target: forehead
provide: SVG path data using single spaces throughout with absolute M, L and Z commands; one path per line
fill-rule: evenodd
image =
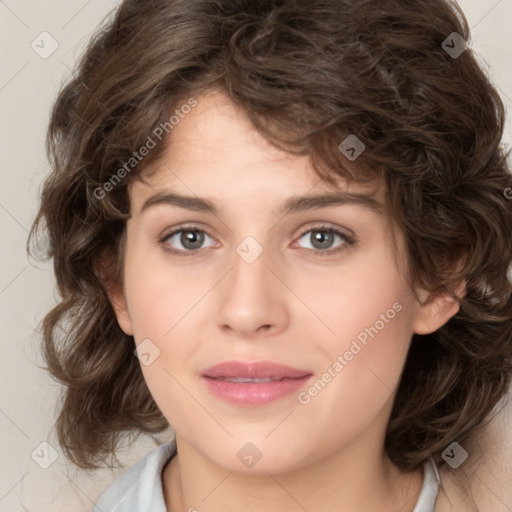
M 342 190 L 348 195 L 374 198 L 366 201 L 367 206 L 384 205 L 385 191 L 383 184 L 376 181 L 363 185 L 350 182 L 338 175 L 333 185 L 321 179 L 315 170 L 310 155 L 294 155 L 276 148 L 256 130 L 243 111 L 239 108 L 223 93 L 216 91 L 209 91 L 197 97 L 197 106 L 174 126 L 165 142 L 166 146 L 160 158 L 145 169 L 133 184 L 132 198 L 141 208 L 149 195 L 172 191 L 190 196 L 215 197 L 226 200 L 235 199 L 234 195 L 271 200 L 282 203 L 281 209 L 292 210 L 298 206 L 298 202 L 283 204 L 290 198 L 300 196 L 324 196 Z

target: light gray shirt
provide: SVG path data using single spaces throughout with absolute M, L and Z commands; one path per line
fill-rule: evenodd
M 160 446 L 155 449 L 135 465 L 129 469 L 113 482 L 101 496 L 94 507 L 92 512 L 167 512 L 164 500 L 162 478 L 162 472 L 169 461 L 176 453 L 176 444 L 172 442 Z M 434 512 L 435 503 L 439 489 L 440 481 L 439 472 L 433 459 L 429 459 L 424 465 L 424 480 L 420 495 L 413 512 Z

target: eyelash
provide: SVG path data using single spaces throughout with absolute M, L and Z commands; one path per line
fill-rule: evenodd
M 333 249 L 322 250 L 316 249 L 307 249 L 308 251 L 312 251 L 321 256 L 328 256 L 339 253 L 346 250 L 347 246 L 351 246 L 355 245 L 357 241 L 355 237 L 349 235 L 331 226 L 325 225 L 321 225 L 319 226 L 311 227 L 301 232 L 297 239 L 298 241 L 306 234 L 313 231 L 318 231 L 339 236 L 344 243 Z M 191 257 L 197 254 L 201 249 L 189 250 L 177 250 L 171 248 L 165 243 L 175 235 L 182 232 L 193 232 L 204 233 L 214 240 L 214 237 L 205 229 L 192 226 L 180 226 L 163 237 L 159 241 L 165 251 L 179 257 Z

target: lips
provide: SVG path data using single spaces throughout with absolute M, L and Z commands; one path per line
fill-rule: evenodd
M 228 361 L 216 365 L 206 370 L 202 375 L 209 378 L 227 380 L 235 382 L 255 382 L 259 380 L 268 382 L 286 379 L 296 379 L 305 377 L 307 375 L 311 375 L 311 372 L 293 368 L 279 364 L 265 361 L 245 363 L 238 361 Z
M 253 406 L 269 403 L 292 393 L 305 385 L 312 375 L 311 372 L 267 361 L 255 362 L 227 361 L 211 367 L 202 373 L 202 377 L 209 391 L 214 395 L 232 404 Z

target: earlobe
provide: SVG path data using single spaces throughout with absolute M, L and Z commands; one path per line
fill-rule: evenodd
M 453 316 L 457 314 L 460 308 L 458 301 L 447 291 L 441 293 L 427 292 L 424 289 L 419 295 L 421 302 L 418 306 L 418 311 L 413 326 L 414 333 L 422 335 L 434 332 L 448 322 Z M 466 280 L 454 290 L 458 297 L 462 297 L 465 293 L 466 285 Z

